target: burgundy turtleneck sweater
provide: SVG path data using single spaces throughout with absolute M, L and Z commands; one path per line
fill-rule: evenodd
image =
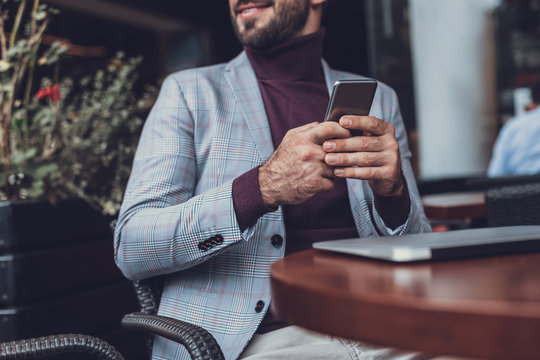
M 295 38 L 276 46 L 261 51 L 244 47 L 256 75 L 270 126 L 274 147 L 277 148 L 288 130 L 316 121 L 323 121 L 329 97 L 321 62 L 324 28 L 315 33 Z M 346 179 L 336 178 L 334 190 L 327 192 L 321 192 L 302 204 L 283 207 L 286 236 L 286 254 L 311 248 L 313 242 L 327 240 L 358 237 L 358 235 L 349 203 Z M 268 208 L 263 202 L 258 183 L 258 167 L 240 176 L 234 181 L 232 192 L 235 210 L 240 228 L 244 230 L 255 223 L 259 217 L 276 209 Z M 392 206 L 381 206 L 381 216 L 389 227 L 396 228 L 406 220 L 409 207 L 408 193 L 404 192 L 403 196 L 392 200 Z M 258 332 L 265 332 L 276 329 L 287 324 L 276 321 L 269 310 Z M 380 204 L 388 199 L 376 199 L 377 211 Z

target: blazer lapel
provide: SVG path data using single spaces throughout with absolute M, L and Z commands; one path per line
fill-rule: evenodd
M 225 77 L 233 93 L 241 113 L 242 113 L 259 152 L 265 162 L 272 154 L 274 150 L 269 123 L 266 114 L 262 97 L 255 74 L 244 51 L 243 51 L 239 56 L 234 59 L 226 66 L 225 73 Z
M 328 90 L 330 96 L 335 82 L 341 79 L 342 78 L 338 75 L 340 74 L 334 70 L 332 70 L 326 62 L 326 61 L 322 60 L 322 65 L 325 78 L 325 80 Z
M 271 156 L 275 149 L 272 141 L 271 132 L 262 97 L 255 74 L 244 51 L 239 56 L 234 59 L 226 66 L 225 73 L 225 77 L 233 93 L 238 106 L 244 117 L 252 136 L 256 143 L 257 148 L 265 162 Z M 329 94 L 331 93 L 334 83 L 341 78 L 339 72 L 332 70 L 323 59 L 322 63 L 325 79 Z

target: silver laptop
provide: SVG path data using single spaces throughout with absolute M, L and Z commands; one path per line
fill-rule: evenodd
M 483 228 L 416 234 L 397 236 L 372 237 L 318 242 L 313 244 L 313 248 L 396 262 L 406 262 L 432 260 L 503 254 L 540 251 L 540 226 L 518 226 Z

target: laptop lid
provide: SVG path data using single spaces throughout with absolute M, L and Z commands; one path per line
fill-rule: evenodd
M 313 248 L 396 262 L 407 262 L 503 254 L 540 251 L 540 226 L 527 225 L 525 226 L 517 226 L 482 228 L 451 231 L 376 237 L 372 237 L 315 242 Z

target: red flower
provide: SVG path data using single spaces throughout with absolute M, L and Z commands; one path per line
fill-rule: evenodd
M 43 89 L 43 88 L 39 90 L 36 95 L 38 99 L 42 99 L 48 96 L 49 96 L 50 92 L 49 88 Z
M 61 95 L 58 84 L 53 84 L 55 85 L 49 86 L 50 87 L 40 89 L 35 96 L 39 99 L 50 98 L 52 102 L 53 101 L 56 102 L 60 100 L 61 99 Z
M 58 84 L 54 84 L 51 88 L 51 93 L 50 97 L 52 101 L 56 102 L 60 100 L 61 99 L 61 95 Z

